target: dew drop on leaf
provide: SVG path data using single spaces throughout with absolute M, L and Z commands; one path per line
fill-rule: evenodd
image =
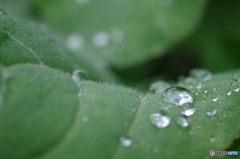
M 202 69 L 192 69 L 194 70 L 190 71 L 190 75 L 197 79 L 201 81 L 206 81 L 212 79 L 212 73 L 206 70 Z
M 129 147 L 132 143 L 132 141 L 128 138 L 124 137 L 120 137 L 119 141 L 120 139 L 120 144 L 124 147 Z
M 219 100 L 221 98 L 218 96 L 215 98 L 211 100 L 214 102 L 215 102 Z
M 240 88 L 237 88 L 233 90 L 236 92 L 239 92 Z
M 216 109 L 212 109 L 212 110 L 206 112 L 206 115 L 210 116 L 214 116 L 216 114 L 217 110 Z
M 181 114 L 185 116 L 191 116 L 195 113 L 196 109 L 197 108 L 191 108 L 181 111 Z
M 164 115 L 160 113 L 154 113 L 150 115 L 150 120 L 151 124 L 158 128 L 163 128 L 167 127 L 170 123 L 171 119 L 166 115 Z
M 171 86 L 167 83 L 163 81 L 160 81 L 156 82 L 150 85 L 150 86 L 149 90 L 155 93 L 161 93 L 166 89 L 170 87 Z
M 210 143 L 215 142 L 216 138 L 212 136 L 209 138 L 209 142 L 212 142 Z
M 95 34 L 93 38 L 93 42 L 94 46 L 100 48 L 100 47 L 104 47 L 104 46 L 108 45 L 109 41 L 109 37 L 108 33 L 104 32 L 100 32 L 96 34 Z
M 233 93 L 230 91 L 228 93 L 227 91 L 227 96 L 229 96 Z
M 173 87 L 168 88 L 165 90 L 164 91 L 162 95 L 162 100 L 165 102 L 173 104 L 180 106 L 181 106 L 186 103 L 192 103 L 193 101 L 193 97 L 189 90 L 188 90 L 185 88 L 177 86 L 173 86 Z
M 85 42 L 84 38 L 79 34 L 75 33 L 74 34 L 70 34 L 66 39 L 67 46 L 70 50 L 74 50 L 79 49 L 83 47 L 85 43 Z
M 82 121 L 85 123 L 87 123 L 89 119 L 87 118 L 89 117 L 82 117 Z
M 177 124 L 182 127 L 187 127 L 189 124 L 188 120 L 186 120 L 188 119 L 183 116 L 179 116 L 177 119 Z

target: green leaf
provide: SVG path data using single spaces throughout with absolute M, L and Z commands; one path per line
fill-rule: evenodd
M 240 23 L 240 16 L 239 12 L 240 8 L 240 1 L 234 0 L 229 3 L 223 0 L 210 0 L 203 20 L 200 27 L 196 31 L 188 40 L 187 43 L 188 47 L 197 52 L 202 56 L 202 66 L 214 72 L 226 71 L 232 69 L 240 67 L 239 60 L 240 56 L 239 52 L 240 50 L 239 46 L 240 40 L 240 29 L 239 31 Z
M 29 63 L 45 65 L 54 68 L 68 72 L 73 72 L 74 70 L 81 69 L 85 70 L 89 74 L 88 78 L 96 80 L 108 81 L 110 82 L 117 81 L 116 77 L 108 70 L 107 66 L 104 62 L 99 59 L 95 57 L 91 57 L 91 59 L 85 55 L 79 53 L 78 55 L 66 49 L 65 45 L 61 39 L 62 37 L 56 35 L 51 32 L 45 25 L 41 24 L 37 24 L 26 22 L 19 22 L 11 17 L 5 14 L 0 14 L 0 59 L 3 64 L 7 66 L 20 63 Z
M 85 46 L 81 47 L 79 51 L 83 50 L 88 53 L 97 55 L 102 57 L 118 68 L 126 68 L 146 61 L 152 58 L 162 54 L 193 31 L 201 16 L 202 11 L 205 5 L 205 0 L 198 0 L 192 1 L 184 0 L 180 1 L 166 0 L 156 0 L 148 1 L 142 0 L 130 1 L 124 0 L 118 1 L 104 0 L 98 1 L 78 0 L 74 1 L 64 0 L 47 0 L 36 5 L 40 8 L 40 13 L 48 23 L 53 25 L 54 27 L 62 29 L 67 34 L 79 34 L 86 41 Z M 85 4 L 78 4 L 77 2 L 82 3 L 89 2 Z
M 195 115 L 188 117 L 189 122 L 189 126 L 184 128 L 179 126 L 176 121 L 180 114 L 182 108 L 162 101 L 159 94 L 148 93 L 144 96 L 133 90 L 126 88 L 113 85 L 97 83 L 81 80 L 75 77 L 73 79 L 62 72 L 43 66 L 28 64 L 22 64 L 2 68 L 0 117 L 0 154 L 2 158 L 13 159 L 27 158 L 50 159 L 64 159 L 68 158 L 72 159 L 87 158 L 109 159 L 132 158 L 147 159 L 164 158 L 177 158 L 181 159 L 192 158 L 202 158 L 209 157 L 209 150 L 223 150 L 229 146 L 240 133 L 240 129 L 239 125 L 240 119 L 240 103 L 239 92 L 232 91 L 236 88 L 231 86 L 232 76 L 240 71 L 236 71 L 214 75 L 213 78 L 207 81 L 200 81 L 195 78 L 191 80 L 193 84 L 186 83 L 189 78 L 179 82 L 193 93 L 193 105 L 196 109 Z M 161 111 L 164 111 L 172 119 L 170 124 L 167 128 L 158 129 L 151 124 L 149 118 L 151 114 Z M 133 143 L 128 147 L 124 147 L 119 141 L 119 137 L 125 137 L 130 139 Z M 214 116 L 207 116 L 206 113 L 211 107 L 218 111 Z M 220 97 L 216 102 L 212 101 L 215 97 Z M 162 109 L 168 105 L 169 109 Z M 231 90 L 231 95 L 226 94 Z

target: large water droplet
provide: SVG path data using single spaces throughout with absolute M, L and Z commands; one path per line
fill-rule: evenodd
M 172 86 L 174 87 L 171 87 L 165 90 L 164 91 L 162 95 L 162 98 L 164 102 L 166 102 L 180 106 L 181 106 L 186 103 L 191 103 L 193 102 L 193 98 L 191 92 L 186 89 L 182 87 L 176 86 Z
M 197 108 L 188 108 L 190 109 L 183 110 L 181 113 L 182 115 L 187 116 L 191 116 L 195 113 L 196 109 Z
M 171 86 L 167 83 L 163 81 L 160 81 L 156 82 L 152 84 L 151 85 L 149 89 L 149 90 L 154 92 L 155 93 L 161 93 L 166 89 L 170 87 Z
M 69 49 L 74 50 L 82 48 L 84 46 L 85 42 L 84 38 L 79 34 L 75 34 L 77 33 L 73 34 L 70 34 L 66 39 L 67 45 Z
M 211 79 L 212 77 L 212 73 L 206 70 L 202 69 L 192 69 L 194 70 L 190 71 L 190 75 L 197 79 L 201 81 L 206 81 Z
M 150 119 L 151 125 L 152 123 L 155 127 L 159 128 L 163 128 L 167 127 L 170 123 L 171 119 L 167 116 L 160 113 L 155 113 L 150 115 Z
M 182 127 L 187 127 L 189 124 L 188 120 L 184 117 L 182 116 L 181 116 L 177 118 L 177 124 Z
M 210 116 L 214 116 L 216 114 L 217 110 L 216 109 L 212 109 L 212 110 L 206 112 L 206 115 Z
M 120 137 L 120 142 L 123 147 L 129 147 L 132 143 L 133 142 L 129 139 L 125 137 Z
M 107 45 L 108 45 L 109 41 L 109 35 L 105 32 L 101 32 L 97 33 L 95 36 L 94 34 L 93 42 L 95 47 L 103 47 Z

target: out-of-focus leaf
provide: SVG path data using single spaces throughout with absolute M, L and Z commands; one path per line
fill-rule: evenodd
M 183 39 L 193 31 L 201 16 L 202 11 L 205 5 L 205 0 L 198 0 L 192 1 L 184 0 L 180 1 L 174 0 L 152 0 L 148 1 L 142 0 L 103 0 L 99 1 L 95 0 L 45 0 L 38 4 L 42 16 L 47 22 L 53 26 L 62 30 L 67 34 L 78 34 L 82 40 L 78 51 L 83 50 L 89 54 L 94 54 L 102 57 L 118 68 L 126 68 L 144 62 L 165 52 L 179 41 Z
M 204 19 L 201 24 L 201 25 L 191 37 L 189 38 L 187 43 L 188 47 L 199 53 L 202 57 L 202 66 L 214 72 L 224 71 L 238 67 L 240 67 L 239 59 L 240 59 L 240 25 L 240 16 L 239 12 L 240 8 L 240 1 L 236 0 L 231 1 L 217 0 L 210 0 L 207 8 Z
M 39 24 L 39 25 L 32 23 L 27 22 L 23 23 L 13 19 L 11 16 L 4 14 L 1 10 L 0 19 L 0 59 L 3 64 L 7 66 L 20 63 L 30 63 L 46 65 L 57 69 L 72 73 L 74 70 L 81 69 L 85 70 L 88 74 L 90 79 L 106 81 L 112 82 L 117 81 L 115 76 L 109 71 L 106 64 L 101 60 L 94 57 L 90 58 L 84 54 L 76 54 L 73 52 L 66 49 L 66 46 L 60 38 L 60 36 L 56 36 L 50 32 L 47 26 Z

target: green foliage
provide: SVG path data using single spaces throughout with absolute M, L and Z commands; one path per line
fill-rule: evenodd
M 0 0 L 1 7 L 0 14 L 0 114 L 0 158 L 7 159 L 96 159 L 149 159 L 162 158 L 167 159 L 206 158 L 210 157 L 209 151 L 234 150 L 239 151 L 240 116 L 240 73 L 238 61 L 239 39 L 238 21 L 233 18 L 238 15 L 239 2 L 235 0 L 228 5 L 222 0 L 209 2 L 206 13 L 204 12 L 205 0 L 191 1 L 174 1 L 170 0 L 152 1 L 99 1 L 75 0 L 79 2 L 64 0 L 34 1 Z M 193 70 L 187 77 L 181 76 L 178 80 L 170 79 L 152 87 L 160 90 L 153 92 L 145 89 L 145 93 L 119 85 L 120 81 L 127 83 L 133 83 L 132 88 L 141 81 L 144 85 L 153 80 L 162 80 L 172 73 L 166 68 L 161 68 L 160 72 L 156 75 L 138 79 L 140 74 L 145 74 L 159 64 L 159 60 L 153 58 L 159 55 L 161 63 L 170 64 L 174 70 L 186 61 L 180 61 L 189 55 L 185 52 L 181 54 L 184 49 L 197 50 L 189 54 L 199 58 L 200 65 L 214 72 L 229 70 L 223 73 L 212 74 L 205 70 Z M 178 106 L 168 101 L 178 101 L 183 96 L 170 94 L 167 101 L 164 89 L 171 86 L 180 86 L 188 90 L 193 102 Z M 149 117 L 155 113 L 160 113 L 171 122 L 162 128 L 156 128 Z M 98 33 L 102 33 L 98 41 L 102 47 L 94 47 L 93 37 Z M 197 111 L 191 116 L 183 115 L 183 111 L 192 107 Z M 179 117 L 183 117 L 189 125 L 181 126 L 179 122 Z M 201 15 L 205 13 L 205 17 L 194 33 L 194 29 L 199 24 Z M 181 43 L 179 52 L 172 50 L 177 43 Z M 117 41 L 113 36 L 121 37 L 123 41 Z M 184 96 L 183 102 L 187 100 L 190 96 Z M 48 26 L 58 30 L 53 32 Z M 190 34 L 192 35 L 185 41 L 183 40 Z M 81 73 L 87 71 L 88 77 Z M 122 69 L 120 73 L 115 69 Z M 226 11 L 222 16 L 222 10 Z

